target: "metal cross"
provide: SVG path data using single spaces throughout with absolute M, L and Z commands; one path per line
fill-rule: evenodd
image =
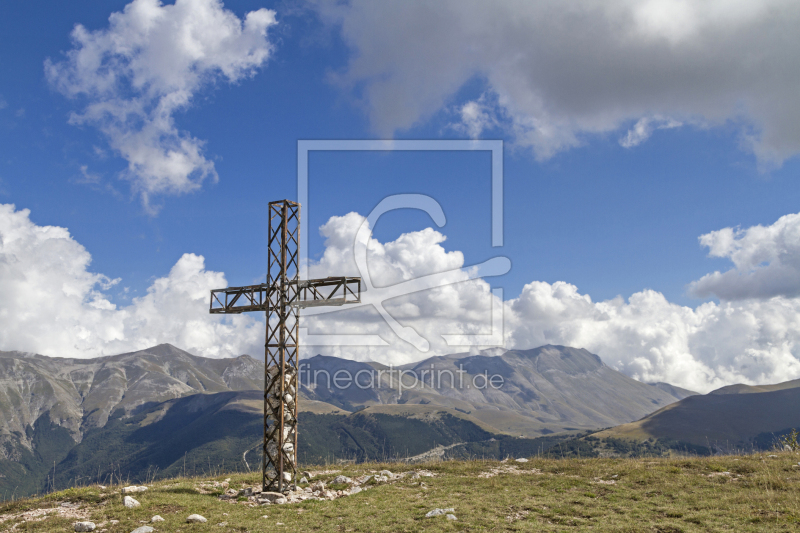
M 262 490 L 283 492 L 290 489 L 296 480 L 297 470 L 298 400 L 299 308 L 326 305 L 340 305 L 360 302 L 361 277 L 332 277 L 302 281 L 298 279 L 300 204 L 286 199 L 269 203 L 268 264 L 267 283 L 258 285 L 211 290 L 210 314 L 236 314 L 252 311 L 265 311 L 267 316 L 266 327 L 265 358 L 264 417 L 262 476 Z

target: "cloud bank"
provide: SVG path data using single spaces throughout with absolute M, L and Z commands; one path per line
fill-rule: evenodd
M 208 307 L 209 289 L 227 286 L 224 274 L 205 270 L 203 257 L 185 253 L 165 276 L 155 280 L 144 297 L 136 298 L 127 307 L 117 307 L 106 294 L 121 281 L 89 271 L 91 256 L 87 250 L 72 238 L 67 229 L 53 226 L 39 226 L 30 221 L 29 210 L 16 210 L 14 205 L 0 205 L 0 308 L 0 349 L 25 351 L 63 357 L 91 357 L 128 352 L 168 342 L 202 355 L 217 357 L 240 355 L 263 345 L 263 324 L 249 316 L 232 316 L 225 320 L 209 320 Z
M 431 355 L 468 351 L 469 346 L 448 346 L 441 335 L 489 333 L 492 304 L 503 306 L 505 347 L 525 349 L 551 343 L 585 348 L 601 356 L 608 365 L 643 381 L 665 381 L 702 392 L 733 383 L 771 383 L 800 378 L 800 300 L 795 287 L 784 288 L 784 293 L 767 297 L 704 303 L 694 308 L 676 305 L 652 289 L 598 303 L 567 282 L 548 283 L 536 281 L 527 284 L 516 298 L 497 302 L 486 280 L 469 280 L 462 253 L 444 249 L 445 236 L 430 228 L 402 235 L 386 244 L 371 238 L 368 247 L 369 272 L 377 293 L 370 298 L 381 299 L 380 291 L 403 281 L 442 271 L 452 284 L 387 300 L 385 306 L 401 325 L 413 328 L 430 342 L 431 350 L 424 354 L 397 337 L 372 306 L 346 308 L 327 314 L 306 316 L 301 324 L 313 334 L 380 334 L 388 346 L 306 347 L 306 355 L 321 353 L 402 365 Z M 12 205 L 0 205 L 0 318 L 0 349 L 28 351 L 59 356 L 88 357 L 126 352 L 168 342 L 203 356 L 220 357 L 262 353 L 264 324 L 260 316 L 244 315 L 222 317 L 208 314 L 209 289 L 227 286 L 224 274 L 205 270 L 203 257 L 185 253 L 164 277 L 156 279 L 143 296 L 122 307 L 112 303 L 108 294 L 121 283 L 89 270 L 91 255 L 71 237 L 67 229 L 33 224 L 27 210 L 18 210 Z M 785 265 L 796 248 L 800 214 L 785 216 L 771 226 L 735 231 L 728 228 L 700 237 L 716 256 L 730 257 L 737 269 L 772 269 L 771 257 Z M 310 266 L 310 276 L 359 275 L 353 256 L 353 240 L 365 218 L 356 213 L 331 218 L 320 230 L 326 239 L 324 254 Z
M 233 83 L 252 75 L 266 62 L 273 50 L 267 36 L 267 29 L 276 23 L 275 12 L 265 9 L 249 12 L 242 21 L 218 0 L 178 0 L 172 5 L 164 5 L 158 0 L 134 0 L 121 11 L 110 15 L 108 29 L 92 31 L 77 23 L 71 35 L 74 46 L 61 62 L 45 61 L 45 73 L 50 83 L 59 91 L 79 103 L 81 110 L 70 114 L 71 124 L 95 126 L 103 133 L 110 145 L 129 164 L 124 178 L 130 180 L 134 191 L 140 195 L 146 208 L 153 210 L 150 200 L 155 195 L 188 193 L 199 188 L 205 179 L 217 180 L 214 164 L 203 155 L 203 142 L 176 127 L 174 118 L 176 113 L 187 108 L 198 91 L 220 79 Z
M 743 146 L 754 153 L 764 167 L 776 166 L 800 152 L 800 109 L 796 87 L 800 86 L 800 41 L 796 29 L 800 23 L 800 4 L 787 0 L 746 1 L 712 0 L 567 0 L 556 2 L 445 0 L 437 2 L 353 0 L 345 4 L 317 3 L 320 18 L 339 28 L 352 53 L 348 66 L 331 79 L 357 96 L 378 134 L 387 135 L 410 128 L 450 105 L 461 87 L 476 78 L 484 81 L 489 102 L 496 102 L 488 115 L 481 98 L 455 105 L 457 123 L 473 137 L 496 122 L 522 146 L 530 147 L 540 160 L 583 143 L 589 136 L 622 131 L 621 145 L 632 148 L 646 139 L 657 126 L 684 124 L 707 128 L 732 123 L 739 129 Z

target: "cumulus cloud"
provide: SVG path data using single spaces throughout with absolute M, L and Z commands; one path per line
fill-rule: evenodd
M 502 302 L 491 292 L 490 279 L 472 279 L 461 252 L 444 249 L 445 236 L 429 227 L 384 243 L 370 237 L 367 249 L 369 275 L 375 288 L 363 297 L 365 304 L 322 313 L 324 307 L 304 310 L 301 324 L 312 334 L 373 334 L 385 339 L 385 346 L 304 346 L 304 356 L 319 353 L 399 365 L 433 355 L 463 352 L 477 347 L 448 345 L 443 335 L 490 334 L 493 305 L 502 307 L 504 347 L 526 349 L 549 343 L 585 348 L 601 356 L 606 364 L 643 381 L 665 381 L 702 392 L 733 383 L 771 383 L 800 378 L 800 299 L 781 295 L 768 298 L 704 303 L 694 308 L 674 304 L 657 291 L 645 290 L 628 297 L 596 302 L 569 282 L 530 282 L 517 297 Z M 197 354 L 213 357 L 261 354 L 265 323 L 255 313 L 222 317 L 208 314 L 209 289 L 228 286 L 223 273 L 205 270 L 203 257 L 185 253 L 165 276 L 155 280 L 145 294 L 125 306 L 116 306 L 106 294 L 122 282 L 88 270 L 92 256 L 64 228 L 34 225 L 27 211 L 0 204 L 0 344 L 0 349 L 30 351 L 52 355 L 84 357 L 127 352 L 167 341 Z M 331 218 L 320 230 L 326 239 L 324 254 L 308 267 L 310 276 L 360 275 L 354 256 L 354 239 L 365 218 L 356 213 Z M 723 230 L 713 237 L 704 236 L 713 252 L 748 265 L 760 265 L 763 257 L 749 238 L 751 228 L 738 236 Z M 431 343 L 426 353 L 400 338 L 371 305 L 381 301 L 402 327 L 410 327 Z M 395 294 L 391 291 L 401 283 L 441 272 L 444 285 L 428 290 Z M 798 214 L 779 220 L 797 225 Z
M 732 123 L 741 125 L 742 140 L 764 166 L 777 165 L 800 152 L 800 110 L 796 89 L 800 84 L 800 42 L 796 31 L 800 18 L 800 4 L 786 0 L 769 0 L 761 2 L 714 0 L 634 0 L 535 2 L 512 0 L 493 2 L 453 0 L 425 2 L 354 0 L 345 4 L 319 3 L 321 18 L 341 28 L 342 36 L 353 52 L 347 67 L 332 79 L 357 95 L 378 133 L 386 135 L 409 128 L 451 105 L 456 93 L 470 80 L 483 79 L 497 103 L 496 115 L 508 118 L 502 124 L 520 145 L 531 147 L 540 160 L 583 143 L 588 136 L 616 131 L 635 123 L 629 145 L 646 139 L 647 126 L 639 120 L 660 117 L 663 121 L 709 127 Z
M 715 296 L 724 300 L 739 300 L 751 298 L 763 299 L 779 296 L 793 298 L 800 295 L 800 214 L 791 214 L 782 217 L 770 226 L 759 225 L 744 229 L 730 227 L 708 233 L 699 237 L 700 244 L 709 249 L 709 256 L 729 259 L 735 267 L 723 273 L 715 271 L 690 284 L 690 291 L 695 295 L 701 297 Z
M 263 323 L 249 316 L 232 316 L 224 320 L 210 319 L 207 308 L 210 289 L 227 286 L 224 274 L 205 270 L 203 257 L 192 254 L 183 255 L 166 276 L 156 279 L 143 297 L 135 298 L 129 306 L 119 307 L 110 301 L 107 291 L 120 282 L 89 270 L 92 255 L 72 237 L 67 229 L 53 226 L 39 226 L 31 222 L 29 210 L 16 210 L 14 206 L 0 204 L 0 302 L 0 349 L 26 351 L 63 357 L 90 357 L 127 352 L 168 342 L 197 354 L 211 357 L 234 356 L 247 352 L 258 354 L 258 347 L 263 345 Z
M 447 272 L 447 286 L 402 296 L 384 302 L 388 311 L 404 326 L 411 327 L 430 342 L 430 352 L 424 353 L 398 338 L 370 305 L 307 317 L 302 320 L 312 333 L 367 333 L 379 335 L 387 341 L 387 346 L 306 347 L 307 355 L 320 352 L 351 358 L 400 364 L 418 360 L 426 356 L 469 350 L 470 346 L 448 346 L 442 335 L 488 333 L 491 328 L 491 307 L 498 304 L 503 307 L 505 348 L 525 349 L 550 343 L 582 347 L 600 355 L 607 364 L 640 380 L 668 382 L 702 392 L 733 383 L 773 383 L 800 377 L 800 300 L 781 296 L 764 301 L 705 303 L 693 309 L 670 302 L 660 292 L 644 290 L 628 297 L 596 302 L 567 282 L 533 282 L 525 286 L 519 297 L 498 303 L 486 279 L 468 280 L 462 254 L 443 249 L 444 236 L 431 228 L 402 235 L 387 244 L 371 239 L 368 248 L 369 273 L 379 293 L 364 301 L 381 300 L 380 287 L 390 287 L 400 282 L 436 272 Z M 309 267 L 312 276 L 359 275 L 353 256 L 355 235 L 364 218 L 354 212 L 342 217 L 333 217 L 320 230 L 326 239 L 324 255 Z M 722 254 L 733 248 L 729 241 L 721 240 L 713 249 Z
M 233 83 L 252 75 L 266 62 L 272 50 L 267 34 L 268 28 L 276 23 L 275 12 L 263 8 L 248 13 L 242 21 L 218 0 L 178 0 L 172 5 L 164 5 L 158 0 L 134 0 L 121 11 L 110 15 L 108 28 L 92 31 L 77 23 L 71 35 L 74 46 L 61 62 L 45 61 L 45 70 L 48 80 L 59 91 L 80 103 L 81 110 L 71 114 L 70 122 L 77 125 L 86 124 L 96 127 L 104 134 L 112 148 L 128 162 L 126 176 L 149 210 L 151 197 L 160 194 L 182 194 L 198 189 L 205 179 L 217 180 L 214 164 L 203 155 L 203 141 L 176 127 L 174 117 L 176 113 L 187 108 L 198 90 L 220 79 Z

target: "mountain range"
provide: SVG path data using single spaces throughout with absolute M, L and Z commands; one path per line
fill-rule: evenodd
M 195 356 L 168 344 L 144 350 L 94 359 L 58 358 L 20 352 L 0 352 L 0 495 L 27 494 L 91 478 L 95 481 L 113 475 L 138 479 L 216 467 L 251 468 L 259 462 L 257 446 L 261 437 L 264 363 L 247 355 L 231 359 L 211 359 Z M 645 384 L 622 375 L 585 350 L 559 346 L 545 346 L 530 350 L 515 350 L 496 355 L 457 354 L 433 357 L 417 363 L 394 368 L 371 362 L 357 362 L 320 355 L 301 361 L 300 460 L 307 463 L 347 458 L 356 460 L 421 456 L 446 453 L 506 454 L 518 450 L 544 449 L 562 434 L 632 422 L 694 393 L 666 384 Z M 335 377 L 352 376 L 346 387 Z

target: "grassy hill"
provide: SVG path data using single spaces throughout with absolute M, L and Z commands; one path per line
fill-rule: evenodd
M 148 484 L 149 491 L 133 494 L 142 506 L 130 510 L 123 506 L 119 486 L 92 486 L 64 490 L 45 497 L 8 502 L 0 507 L 0 527 L 7 530 L 34 532 L 72 531 L 75 520 L 91 520 L 107 533 L 129 533 L 158 513 L 165 521 L 151 524 L 156 532 L 193 531 L 245 532 L 266 531 L 341 532 L 567 531 L 630 532 L 795 531 L 800 523 L 800 471 L 798 454 L 783 452 L 771 455 L 729 456 L 702 458 L 640 459 L 557 459 L 531 458 L 528 462 L 466 461 L 431 462 L 422 466 L 434 475 L 427 477 L 402 476 L 351 495 L 330 500 L 262 506 L 244 496 L 225 501 L 218 498 L 224 489 L 235 491 L 260 483 L 257 474 L 220 475 L 212 478 L 182 477 Z M 370 464 L 306 467 L 317 474 L 311 481 L 331 483 L 338 473 L 354 478 L 386 469 L 398 474 L 420 465 Z M 424 516 L 435 508 L 451 509 L 457 520 Z M 187 516 L 197 513 L 209 520 L 204 524 L 186 524 Z
M 670 439 L 721 451 L 769 447 L 776 436 L 784 434 L 791 428 L 800 428 L 800 380 L 768 386 L 752 387 L 741 385 L 729 386 L 706 395 L 691 396 L 657 411 L 635 422 L 625 424 L 594 434 L 596 438 L 613 438 L 640 441 L 650 439 Z

